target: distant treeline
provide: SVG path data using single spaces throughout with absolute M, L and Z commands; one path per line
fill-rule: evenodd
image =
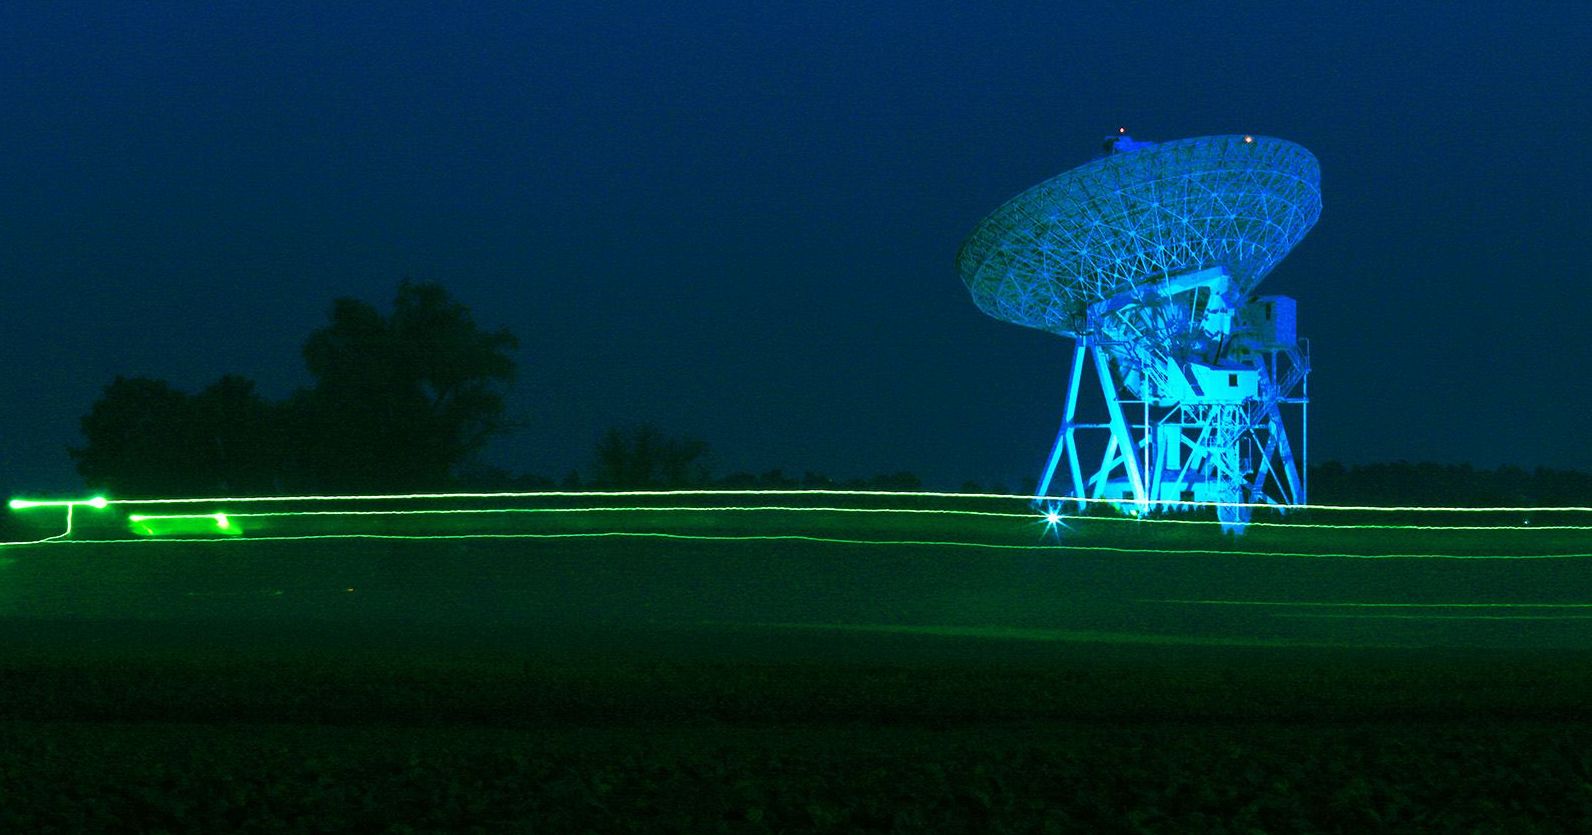
M 1543 468 L 1531 470 L 1509 466 L 1485 470 L 1466 465 L 1402 461 L 1351 466 L 1331 461 L 1309 468 L 1309 499 L 1312 504 L 1350 505 L 1495 507 L 1502 506 L 1592 506 L 1592 472 Z M 926 489 L 921 477 L 907 470 L 864 478 L 833 478 L 821 472 L 803 470 L 799 476 L 779 468 L 760 473 L 738 472 L 716 477 L 706 462 L 707 444 L 689 439 L 673 439 L 649 426 L 610 430 L 600 444 L 595 467 L 588 477 L 572 471 L 561 481 L 535 476 L 513 477 L 499 471 L 476 473 L 475 487 L 509 489 L 634 489 L 657 488 L 775 489 L 856 489 L 910 491 Z M 941 484 L 932 488 L 971 493 L 1030 494 L 1035 490 L 1033 478 L 1024 478 L 1014 489 L 1007 484 L 966 481 L 952 488 Z
M 84 444 L 69 449 L 87 490 L 127 498 L 298 493 L 383 493 L 460 490 L 619 489 L 851 489 L 912 491 L 926 488 L 918 475 L 905 471 L 842 479 L 809 470 L 715 473 L 707 441 L 644 424 L 611 428 L 598 438 L 586 468 L 555 478 L 506 471 L 480 462 L 485 443 L 519 427 L 505 412 L 506 390 L 514 374 L 516 339 L 509 331 L 478 328 L 470 311 L 434 282 L 401 282 L 390 313 L 350 297 L 334 300 L 326 323 L 307 337 L 301 354 L 313 383 L 278 402 L 260 397 L 250 379 L 230 374 L 192 395 L 160 379 L 119 376 L 110 382 L 82 420 Z M 1333 461 L 1310 468 L 1309 500 L 1313 504 L 1511 506 L 1592 505 L 1592 474 L 1552 469 L 1496 468 L 1401 462 L 1346 467 Z M 954 488 L 962 493 L 1032 494 L 1035 481 L 1027 477 L 1013 485 L 967 481 Z
M 464 468 L 455 484 L 471 490 L 535 490 L 539 489 L 594 490 L 689 489 L 763 490 L 832 489 L 912 491 L 925 489 L 918 475 L 906 471 L 840 479 L 807 469 L 799 475 L 776 468 L 761 472 L 739 471 L 720 476 L 714 473 L 708 443 L 692 436 L 668 434 L 650 423 L 608 429 L 597 442 L 588 471 L 572 470 L 559 480 L 542 476 L 510 473 L 495 467 Z M 977 492 L 983 490 L 971 482 L 963 486 Z
M 1309 501 L 1313 504 L 1335 504 L 1493 507 L 1506 506 L 1592 506 L 1592 473 L 1558 469 L 1539 468 L 1530 470 L 1509 466 L 1481 470 L 1470 465 L 1400 462 L 1347 466 L 1333 461 L 1309 468 Z
M 390 314 L 352 297 L 334 300 L 327 323 L 307 337 L 300 353 L 313 383 L 276 402 L 261 397 L 250 379 L 230 373 L 197 393 L 189 394 L 158 378 L 117 376 L 80 420 L 84 444 L 68 449 L 87 488 L 121 497 L 259 495 L 286 492 L 399 492 L 446 487 L 489 440 L 513 428 L 504 411 L 504 394 L 515 370 L 515 337 L 505 330 L 488 331 L 476 326 L 470 311 L 436 283 L 401 282 Z

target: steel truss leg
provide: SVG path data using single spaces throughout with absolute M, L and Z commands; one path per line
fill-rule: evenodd
M 1143 510 L 1148 508 L 1146 480 L 1141 459 L 1125 416 L 1105 351 L 1080 340 L 1075 349 L 1064 415 L 1035 496 L 1036 502 L 1049 498 L 1056 473 L 1065 454 L 1072 482 L 1071 498 L 1086 498 L 1086 484 L 1094 484 L 1089 497 L 1097 498 L 1104 494 L 1110 475 L 1120 463 L 1126 473 L 1134 500 Z M 1091 353 L 1094 359 L 1095 369 L 1108 410 L 1110 435 L 1099 469 L 1086 481 L 1083 475 L 1077 447 L 1075 418 L 1086 360 Z
M 1092 347 L 1097 372 L 1105 399 L 1110 420 L 1109 424 L 1115 446 L 1121 450 L 1123 467 L 1126 471 L 1135 502 L 1143 509 L 1148 509 L 1144 475 L 1141 471 L 1140 457 L 1135 452 L 1136 447 L 1119 399 L 1116 384 L 1112 377 L 1107 356 L 1097 347 Z M 1104 464 L 1100 476 L 1104 477 L 1108 471 Z
M 1076 446 L 1076 430 L 1073 425 L 1082 378 L 1084 362 L 1088 349 L 1080 340 L 1075 346 L 1071 373 L 1063 419 L 1036 493 L 1035 499 L 1042 499 L 1050 495 L 1051 484 L 1062 457 L 1066 452 L 1073 483 L 1071 497 L 1084 497 L 1084 486 Z

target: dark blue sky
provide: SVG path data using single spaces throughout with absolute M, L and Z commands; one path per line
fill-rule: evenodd
M 1311 460 L 1418 460 L 1592 468 L 1592 354 L 1588 342 L 1592 105 L 1592 3 L 1219 4 L 627 3 L 406 5 L 276 3 L 7 5 L 0 12 L 0 324 L 9 372 L 0 379 L 0 487 L 66 490 L 77 483 L 65 450 L 100 388 L 117 374 L 158 376 L 193 391 L 229 371 L 253 377 L 273 397 L 306 383 L 298 346 L 341 294 L 387 305 L 401 277 L 440 280 L 489 327 L 508 326 L 523 342 L 512 405 L 529 426 L 492 450 L 498 464 L 555 476 L 589 462 L 592 442 L 607 425 L 645 420 L 710 441 L 719 471 L 780 467 L 850 476 L 910 468 L 940 486 L 1034 475 L 1054 431 L 1071 343 L 985 318 L 970 302 L 952 262 L 961 240 L 984 215 L 1025 187 L 1088 160 L 1119 123 L 1144 140 L 1247 131 L 1295 140 L 1321 158 L 1325 209 L 1317 227 L 1263 286 L 1299 298 L 1301 331 L 1313 341 Z

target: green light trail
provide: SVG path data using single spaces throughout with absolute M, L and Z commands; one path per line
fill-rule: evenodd
M 276 511 L 226 514 L 237 519 L 262 518 L 395 516 L 458 515 L 693 512 L 706 513 L 794 512 L 799 513 L 905 514 L 1025 519 L 1054 525 L 1072 521 L 1084 522 L 1097 521 L 1205 526 L 1219 526 L 1219 520 L 1206 520 L 1073 516 L 1048 513 L 985 511 L 948 508 L 868 508 L 782 505 L 748 506 L 679 505 L 671 506 L 644 505 L 640 506 L 504 508 L 477 508 L 378 510 Z M 1475 531 L 1547 531 L 1592 530 L 1592 525 L 1447 525 L 1250 522 L 1250 526 L 1284 528 L 1343 530 L 1357 529 Z M 129 520 L 201 518 L 215 514 L 139 514 Z
M 822 489 L 749 490 L 688 489 L 684 490 L 471 492 L 378 494 L 212 497 L 94 500 L 75 503 L 88 504 L 103 500 L 106 505 L 137 506 L 206 503 L 224 504 L 341 502 L 488 499 L 659 497 L 674 496 L 724 497 L 743 496 L 836 496 L 944 499 L 973 499 L 1118 505 L 1126 503 L 1119 499 L 1090 498 L 959 492 Z M 1284 507 L 1266 503 L 1201 502 L 1150 502 L 1154 504 L 1176 504 L 1187 507 L 1239 507 L 1305 510 L 1379 512 L 1532 513 L 1592 513 L 1592 507 L 1566 506 L 1532 507 L 1526 506 L 1478 507 L 1328 505 L 1299 505 Z M 12 509 L 67 503 L 12 499 Z
M 49 545 L 81 545 L 141 543 L 200 544 L 223 542 L 252 543 L 327 540 L 379 540 L 402 541 L 638 539 L 708 542 L 770 542 L 793 541 L 843 545 L 905 547 L 931 547 L 981 549 L 1002 551 L 1093 552 L 1173 556 L 1197 555 L 1266 558 L 1371 559 L 1518 560 L 1565 559 L 1592 558 L 1592 553 L 1566 553 L 1519 555 L 1462 555 L 1419 553 L 1374 554 L 1321 552 L 1273 552 L 1208 549 L 1129 548 L 1117 546 L 1041 544 L 1028 545 L 945 540 L 874 540 L 792 534 L 746 535 L 717 535 L 635 531 L 604 531 L 598 532 L 544 533 L 398 534 L 347 533 L 237 537 L 221 539 L 108 539 L 78 540 L 53 538 Z
M 130 544 L 138 543 L 199 544 L 222 542 L 260 543 L 271 542 L 329 540 L 387 540 L 410 541 L 467 540 L 544 540 L 629 538 L 711 542 L 762 542 L 799 541 L 830 544 L 893 546 L 956 547 L 981 549 L 1047 551 L 1068 550 L 1071 546 L 986 543 L 950 540 L 873 540 L 824 537 L 801 534 L 734 535 L 685 534 L 646 531 L 587 531 L 559 533 L 389 534 L 351 533 L 252 536 L 244 538 L 218 539 L 85 539 L 71 540 L 52 538 L 55 545 Z
M 17 498 L 11 499 L 8 503 L 8 507 L 13 510 L 21 510 L 37 508 L 58 507 L 70 508 L 81 505 L 93 507 L 97 509 L 106 508 L 110 503 L 104 496 L 96 496 L 85 500 L 33 500 Z
M 145 535 L 220 533 L 236 538 L 244 532 L 231 521 L 253 518 L 326 517 L 397 517 L 529 514 L 768 513 L 906 515 L 1028 520 L 1051 529 L 1064 522 L 1081 523 L 1099 521 L 1206 526 L 1221 524 L 1216 520 L 1063 515 L 1053 509 L 1043 513 L 978 510 L 949 507 L 872 507 L 806 506 L 790 504 L 712 506 L 695 503 L 683 505 L 648 504 L 628 506 L 291 510 L 127 515 L 127 520 Z M 705 541 L 804 541 L 839 544 L 1066 551 L 1164 555 L 1259 556 L 1369 559 L 1545 559 L 1590 557 L 1583 553 L 1498 555 L 1273 551 L 1218 549 L 1143 548 L 1074 544 L 1012 544 L 924 539 L 873 540 L 798 534 L 778 534 L 733 536 L 621 530 L 600 532 L 423 534 L 331 533 L 248 537 L 249 541 L 295 541 L 332 538 L 417 540 L 478 539 L 567 539 L 587 537 L 643 537 Z M 676 490 L 477 492 L 326 496 L 267 496 L 227 498 L 108 499 L 102 495 L 80 500 L 11 499 L 11 509 L 65 508 L 67 527 L 63 533 L 28 542 L 0 543 L 0 547 L 71 542 L 73 511 L 78 507 L 127 507 L 300 502 L 305 503 L 489 499 L 611 499 L 633 497 L 764 497 L 842 496 L 875 498 L 992 499 L 1029 501 L 1029 497 L 1009 494 L 817 489 L 809 490 Z M 1592 525 L 1440 525 L 1254 521 L 1253 527 L 1329 530 L 1474 531 L 1592 531 Z M 1592 508 L 1460 508 L 1340 506 L 1316 505 L 1316 509 L 1346 511 L 1592 513 Z M 162 522 L 201 521 L 215 525 L 211 528 L 160 527 Z M 85 542 L 115 543 L 122 540 L 92 539 Z M 1120 500 L 1085 500 L 1118 504 Z
M 795 506 L 628 506 L 561 508 L 551 507 L 529 508 L 486 508 L 355 511 L 351 510 L 321 511 L 283 511 L 228 514 L 236 518 L 256 518 L 326 516 L 386 516 L 525 513 L 534 514 L 675 512 L 827 512 L 832 513 L 945 515 L 1044 520 L 1030 512 L 1010 512 L 923 508 L 863 508 Z M 163 518 L 156 515 L 144 518 Z
M 1523 532 L 1592 530 L 1592 525 L 1428 525 L 1406 524 L 1354 524 L 1250 521 L 1244 524 L 1248 527 L 1342 530 L 1372 529 L 1377 530 L 1458 531 L 1518 531 Z M 1143 517 L 1079 516 L 1057 515 L 1057 520 L 1086 522 L 1093 521 L 1122 522 L 1151 525 L 1162 524 L 1209 526 L 1221 525 L 1219 520 L 1196 520 Z M 1048 520 L 1049 516 L 1040 516 L 1044 520 Z
M 72 534 L 74 525 L 73 516 L 76 503 L 64 503 L 60 506 L 65 506 L 65 519 L 64 530 L 59 534 L 35 540 L 14 542 L 0 542 L 0 548 L 4 547 L 34 545 L 49 543 L 72 541 L 67 538 Z
M 1322 505 L 1316 504 L 1290 505 L 1279 505 L 1270 503 L 1220 502 L 1187 502 L 1168 500 L 1150 500 L 1144 504 L 1179 507 L 1240 508 L 1267 508 L 1283 511 L 1318 510 L 1327 511 L 1386 512 L 1470 512 L 1485 513 L 1489 512 L 1556 513 L 1592 513 L 1592 507 L 1580 506 L 1509 506 L 1487 507 L 1417 506 Z M 1098 498 L 1001 496 L 1001 498 L 1026 498 L 1038 502 L 1045 502 L 1120 505 L 1133 504 L 1132 500 Z M 946 496 L 961 495 L 970 497 L 984 495 L 994 498 L 993 494 L 937 494 Z
M 215 522 L 218 527 L 228 527 L 228 514 L 218 513 L 192 514 L 176 514 L 154 515 L 129 514 L 127 518 L 131 522 L 190 520 L 207 520 Z

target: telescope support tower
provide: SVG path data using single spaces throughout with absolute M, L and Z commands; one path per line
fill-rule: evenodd
M 1245 303 L 1238 299 L 1226 270 L 1215 267 L 1135 289 L 1090 306 L 1091 328 L 1077 337 L 1062 423 L 1036 491 L 1036 502 L 1053 504 L 1070 499 L 1114 501 L 1134 515 L 1213 502 L 1224 530 L 1241 532 L 1250 519 L 1251 504 L 1298 505 L 1306 502 L 1306 484 L 1284 421 L 1284 409 L 1297 409 L 1299 432 L 1306 430 L 1308 355 L 1294 336 L 1292 299 L 1262 296 Z M 1078 410 L 1087 367 L 1092 365 L 1103 401 L 1104 420 L 1079 420 Z M 1051 495 L 1058 474 L 1071 485 L 1062 499 Z M 1094 460 L 1086 448 L 1101 451 L 1098 467 L 1084 468 Z

